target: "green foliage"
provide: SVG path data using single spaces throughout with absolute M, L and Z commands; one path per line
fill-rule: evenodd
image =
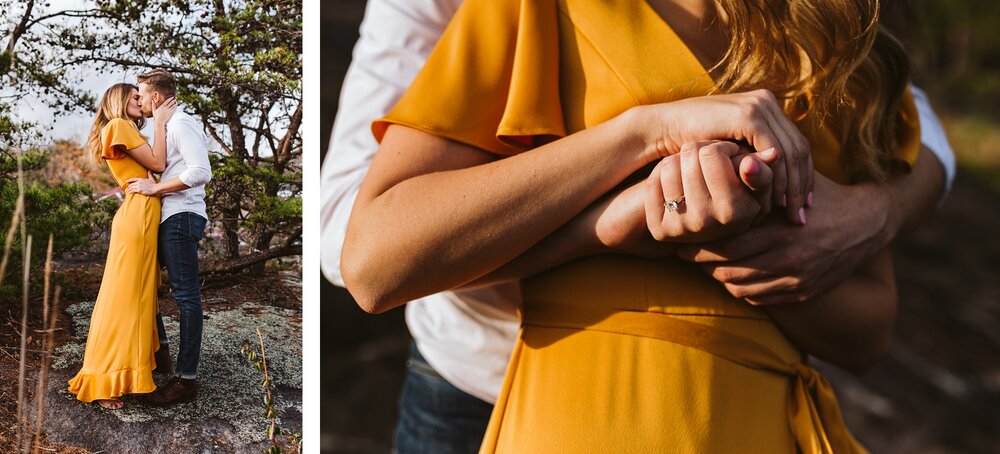
M 30 149 L 22 152 L 22 167 L 25 172 L 42 169 L 48 162 L 48 158 L 47 154 L 44 150 Z M 5 151 L 0 151 L 0 179 L 13 180 L 16 178 L 17 166 L 17 160 L 15 155 L 9 150 Z
M 1000 33 L 996 32 L 1000 24 L 1000 2 L 988 0 L 943 0 L 921 1 L 904 1 L 886 2 L 885 23 L 890 31 L 902 40 L 911 58 L 915 82 L 931 94 L 938 108 L 945 107 L 962 113 L 987 113 L 995 115 L 1000 98 Z
M 32 172 L 45 168 L 49 163 L 49 151 L 35 146 L 40 137 L 33 124 L 15 121 L 11 118 L 9 106 L 0 103 L 0 244 L 5 244 L 8 228 L 18 199 L 17 158 L 20 154 L 25 177 L 24 192 L 25 201 L 24 210 L 27 233 L 33 237 L 31 255 L 31 277 L 33 286 L 39 285 L 44 276 L 39 271 L 44 265 L 48 237 L 51 233 L 54 239 L 53 248 L 54 257 L 58 257 L 68 250 L 90 246 L 98 236 L 109 228 L 117 203 L 112 200 L 96 201 L 91 197 L 93 190 L 88 184 L 76 183 L 63 183 L 52 185 L 42 181 L 33 181 L 30 177 Z M 0 301 L 14 301 L 21 293 L 22 280 L 18 278 L 22 273 L 24 245 L 21 241 L 20 232 L 16 232 L 11 252 L 8 274 L 0 288 Z
M 212 155 L 213 175 L 213 184 L 208 187 L 206 200 L 210 210 L 210 217 L 225 221 L 226 228 L 247 232 L 264 229 L 287 236 L 295 234 L 295 230 L 301 228 L 302 206 L 300 193 L 301 172 L 283 172 L 276 171 L 273 165 L 265 162 L 256 167 L 233 156 L 221 155 Z M 239 206 L 245 208 L 238 213 L 225 211 L 226 207 Z
M 41 182 L 33 182 L 25 185 L 25 211 L 27 232 L 33 237 L 31 255 L 31 274 L 34 286 L 40 283 L 43 276 L 40 272 L 44 264 L 48 236 L 52 234 L 54 238 L 53 251 L 56 258 L 66 251 L 91 245 L 98 235 L 110 227 L 113 212 L 118 204 L 111 200 L 95 201 L 91 199 L 92 189 L 88 184 L 64 183 L 51 187 Z M 7 229 L 16 204 L 18 193 L 16 181 L 0 178 L 0 245 L 6 240 Z M 9 274 L 0 290 L 0 300 L 13 300 L 20 294 L 21 280 L 10 276 L 19 276 L 21 272 L 23 245 L 17 232 L 12 250 L 12 267 L 8 270 Z
M 10 70 L 12 62 L 12 56 L 10 52 L 4 51 L 0 51 L 0 74 L 6 74 Z

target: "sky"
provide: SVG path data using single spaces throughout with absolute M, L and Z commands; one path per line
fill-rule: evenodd
M 37 98 L 32 97 L 24 100 L 14 108 L 14 114 L 18 119 L 36 122 L 41 127 L 51 132 L 45 135 L 55 140 L 73 139 L 84 143 L 94 118 L 91 114 L 77 111 L 68 114 L 62 113 L 57 117 L 54 116 L 55 112 Z M 100 96 L 107 87 L 122 80 L 135 82 L 135 75 L 138 71 L 131 73 L 110 69 L 105 73 L 94 73 L 88 74 L 84 77 L 81 87 L 95 95 L 96 99 L 100 99 Z

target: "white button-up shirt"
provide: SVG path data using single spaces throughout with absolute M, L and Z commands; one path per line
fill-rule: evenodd
M 161 176 L 161 182 L 177 177 L 190 188 L 184 190 L 162 194 L 161 222 L 180 212 L 191 212 L 199 215 L 207 220 L 204 185 L 211 179 L 212 174 L 208 154 L 207 141 L 200 123 L 184 112 L 177 109 L 166 125 L 166 137 L 167 145 L 166 168 Z
M 335 285 L 344 286 L 340 271 L 340 255 L 352 206 L 378 146 L 371 133 L 371 122 L 385 115 L 403 94 L 422 66 L 460 4 L 460 0 L 369 0 L 351 65 L 345 78 L 329 149 L 322 166 L 321 194 L 321 264 L 324 275 Z M 409 302 L 406 307 L 406 322 L 420 352 L 434 369 L 457 388 L 488 402 L 495 402 L 500 390 L 509 357 L 516 339 L 519 323 L 515 311 L 521 299 L 517 284 L 505 284 L 471 291 L 446 291 Z M 922 92 L 914 89 L 914 96 L 920 117 L 922 142 L 939 158 L 945 168 L 949 189 L 955 173 L 955 160 L 942 128 Z

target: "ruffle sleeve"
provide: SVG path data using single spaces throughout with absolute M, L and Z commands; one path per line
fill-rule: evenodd
M 107 159 L 120 159 L 126 155 L 118 148 L 120 146 L 127 150 L 136 148 L 146 143 L 146 140 L 137 129 L 134 124 L 123 119 L 116 118 L 108 122 L 101 130 L 102 152 L 102 158 Z
M 557 9 L 555 0 L 523 0 L 519 1 L 465 0 L 414 82 L 387 116 L 373 122 L 372 129 L 377 140 L 381 141 L 389 125 L 398 124 L 418 129 L 500 155 L 514 155 L 566 135 L 559 95 L 559 54 Z

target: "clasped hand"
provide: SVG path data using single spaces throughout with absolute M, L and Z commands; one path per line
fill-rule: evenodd
M 662 124 L 662 158 L 644 181 L 607 196 L 590 207 L 583 215 L 594 228 L 593 236 L 599 250 L 649 257 L 675 255 L 678 243 L 689 244 L 681 257 L 699 261 L 704 255 L 693 257 L 701 244 L 736 237 L 764 220 L 774 205 L 785 206 L 788 228 L 795 228 L 794 224 L 806 224 L 804 206 L 811 206 L 814 175 L 808 142 L 778 107 L 773 95 L 763 89 L 752 92 L 718 96 L 709 96 L 660 105 L 642 107 Z M 759 297 L 768 293 L 770 287 L 764 286 L 749 292 L 728 282 L 724 282 L 734 295 L 742 297 Z M 706 263 L 706 271 L 716 277 L 718 268 L 726 262 Z M 759 152 L 738 145 L 735 141 L 758 147 Z M 726 138 L 733 141 L 699 140 L 705 137 Z M 775 270 L 758 270 L 755 275 L 764 274 L 772 276 Z M 679 200 L 673 210 L 668 210 L 666 203 Z
M 768 167 L 775 164 L 777 153 L 772 149 L 759 153 L 750 153 L 734 143 L 725 141 L 701 141 L 683 145 L 680 152 L 661 160 L 647 178 L 645 188 L 645 217 L 648 230 L 656 240 L 687 243 L 711 241 L 729 236 L 747 229 L 753 221 L 762 219 L 769 212 L 774 172 Z M 668 203 L 675 206 L 667 208 Z
M 684 144 L 679 153 L 663 158 L 643 181 L 605 197 L 583 213 L 583 223 L 593 226 L 593 237 L 597 250 L 648 257 L 672 255 L 677 243 L 696 243 L 725 238 L 744 230 L 767 214 L 770 209 L 774 174 L 771 167 L 776 164 L 777 154 L 772 152 L 753 153 L 730 141 L 702 141 Z M 667 211 L 665 203 L 683 195 L 684 199 L 675 211 Z

